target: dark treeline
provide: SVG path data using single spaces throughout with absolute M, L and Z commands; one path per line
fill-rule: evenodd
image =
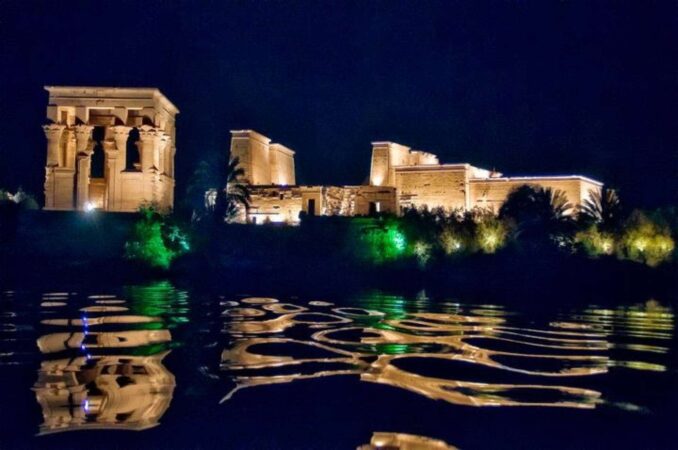
M 605 189 L 575 211 L 561 192 L 525 185 L 512 192 L 497 214 L 484 210 L 405 209 L 400 216 L 378 215 L 367 217 L 304 217 L 299 226 L 229 224 L 248 202 L 248 190 L 213 191 L 218 201 L 181 214 L 162 212 L 148 204 L 137 214 L 36 211 L 29 195 L 4 193 L 0 203 L 3 266 L 20 277 L 29 273 L 79 274 L 102 270 L 113 276 L 170 276 L 205 279 L 206 284 L 228 279 L 232 284 L 251 277 L 282 282 L 313 280 L 324 283 L 409 285 L 424 283 L 435 286 L 453 285 L 456 291 L 468 287 L 469 296 L 475 290 L 495 286 L 499 291 L 543 284 L 545 289 L 560 281 L 621 286 L 619 279 L 634 281 L 627 288 L 670 286 L 676 271 L 677 214 L 674 208 L 646 212 L 625 210 L 615 192 Z

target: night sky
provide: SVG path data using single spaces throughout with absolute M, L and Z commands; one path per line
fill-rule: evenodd
M 177 123 L 177 196 L 181 196 L 198 159 L 229 150 L 229 129 L 252 128 L 296 150 L 297 181 L 310 184 L 358 184 L 366 180 L 370 165 L 371 140 L 390 140 L 438 154 L 442 162 L 467 162 L 513 175 L 584 174 L 617 188 L 626 204 L 653 207 L 678 203 L 678 2 L 633 2 L 553 1 L 336 2 L 118 1 L 0 1 L 0 187 L 14 189 L 20 185 L 42 197 L 46 142 L 40 126 L 45 123 L 46 85 L 157 86 L 181 111 Z

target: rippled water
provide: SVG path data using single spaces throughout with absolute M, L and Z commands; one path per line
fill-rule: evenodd
M 241 294 L 208 295 L 192 293 L 164 282 L 106 290 L 50 292 L 2 291 L 0 323 L 0 365 L 3 411 L 13 411 L 4 422 L 1 441 L 15 447 L 90 445 L 96 447 L 142 446 L 264 448 L 355 448 L 361 445 L 405 445 L 480 447 L 580 448 L 601 446 L 671 448 L 678 381 L 672 308 L 653 299 L 614 308 L 591 305 L 584 308 L 541 311 L 515 311 L 499 305 L 468 304 L 459 299 L 428 298 L 423 290 L 415 297 L 392 296 L 376 291 L 336 298 L 253 297 Z

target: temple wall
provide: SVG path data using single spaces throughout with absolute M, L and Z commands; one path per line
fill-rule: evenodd
M 74 190 L 74 178 L 75 170 L 67 168 L 50 168 L 46 177 L 45 190 L 51 200 L 50 209 L 59 210 L 69 210 L 73 208 Z
M 295 224 L 300 222 L 299 216 L 300 212 L 309 213 L 309 200 L 315 200 L 315 216 L 347 216 L 366 215 L 370 214 L 370 203 L 379 203 L 379 212 L 388 213 L 393 213 L 397 211 L 395 199 L 395 189 L 387 187 L 363 186 L 293 186 L 289 187 L 275 186 L 251 187 L 251 202 L 248 218 L 248 223 L 280 223 Z
M 250 130 L 243 130 L 241 131 L 233 131 L 232 136 L 230 153 L 232 157 L 238 157 L 241 165 L 245 172 L 244 178 L 252 185 L 271 185 L 270 157 L 269 146 L 270 140 L 264 136 Z
M 141 172 L 129 172 L 121 174 L 122 190 L 120 210 L 124 212 L 132 212 L 137 210 L 140 204 L 144 202 L 143 189 L 143 181 Z
M 410 148 L 391 142 L 374 142 L 373 144 L 371 169 L 370 174 L 370 184 L 376 186 L 395 186 L 395 168 L 398 166 L 408 166 L 411 162 Z
M 469 184 L 470 186 L 470 195 L 471 207 L 478 207 L 490 209 L 497 212 L 511 191 L 521 185 L 530 184 L 555 190 L 562 190 L 565 194 L 569 202 L 575 207 L 579 205 L 589 196 L 591 191 L 599 190 L 601 185 L 580 177 L 531 177 L 529 178 L 493 178 L 482 180 L 471 180 Z
M 247 219 L 249 223 L 265 223 L 269 222 L 294 224 L 299 222 L 299 214 L 302 210 L 302 199 L 301 188 L 253 187 L 251 194 L 251 204 Z
M 328 186 L 323 188 L 323 207 L 322 214 L 328 216 L 342 216 L 351 215 L 354 208 L 356 193 L 356 189 L 352 189 L 338 186 Z
M 376 186 L 388 185 L 389 181 L 389 149 L 386 147 L 374 147 L 372 153 L 371 167 L 370 180 L 370 184 Z
M 398 210 L 396 199 L 396 193 L 395 188 L 391 187 L 369 186 L 358 186 L 352 189 L 355 189 L 355 194 L 354 207 L 351 215 L 368 215 L 370 212 L 370 203 L 379 203 L 379 212 L 384 213 L 390 213 L 397 214 Z
M 249 143 L 251 155 L 250 158 L 250 171 L 252 184 L 257 185 L 264 185 L 271 184 L 270 155 L 268 144 L 256 139 L 251 139 Z
M 464 165 L 450 167 L 440 166 L 432 168 L 404 168 L 396 171 L 396 187 L 398 195 L 398 203 L 401 208 L 410 206 L 419 207 L 428 206 L 429 208 L 442 207 L 448 209 L 465 208 L 467 203 L 465 194 L 466 178 L 467 169 Z
M 270 139 L 252 130 L 232 130 L 232 135 L 230 152 L 231 158 L 235 157 L 239 158 L 240 166 L 245 172 L 243 179 L 250 185 L 259 186 L 284 185 L 292 185 L 296 184 L 294 158 L 294 151 L 279 143 L 271 143 Z
M 294 185 L 296 182 L 295 175 L 294 156 L 294 152 L 279 144 L 270 144 L 271 184 L 278 185 Z

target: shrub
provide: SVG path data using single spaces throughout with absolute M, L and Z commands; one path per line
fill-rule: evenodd
M 600 231 L 598 225 L 593 225 L 585 230 L 577 232 L 575 235 L 575 243 L 582 248 L 584 252 L 590 256 L 596 257 L 603 255 L 612 255 L 615 251 L 616 245 L 616 241 L 615 237 L 612 233 Z
M 421 269 L 425 268 L 432 256 L 432 246 L 424 241 L 419 241 L 414 244 L 413 252 L 417 260 L 418 265 L 419 265 Z
M 135 223 L 132 236 L 125 246 L 125 258 L 140 261 L 154 268 L 168 269 L 173 259 L 189 250 L 188 238 L 178 225 L 169 222 L 169 217 L 159 212 L 155 206 L 149 205 L 139 208 L 140 220 Z
M 674 242 L 671 236 L 669 226 L 656 219 L 654 221 L 640 211 L 634 211 L 625 224 L 618 251 L 620 257 L 643 263 L 654 267 L 670 259 L 675 246 Z
M 443 229 L 438 238 L 439 244 L 443 251 L 447 255 L 460 254 L 461 252 L 468 251 L 469 245 L 468 239 L 460 232 L 449 226 L 448 226 Z
M 494 253 L 499 249 L 505 246 L 508 234 L 508 228 L 505 223 L 492 215 L 488 214 L 479 217 L 476 229 L 476 242 L 481 251 L 485 253 Z
M 387 261 L 394 261 L 406 255 L 408 246 L 406 237 L 397 220 L 390 218 L 382 218 L 377 220 L 354 219 L 351 223 L 351 228 L 348 241 L 349 246 L 353 255 L 360 259 L 373 264 L 381 264 Z

